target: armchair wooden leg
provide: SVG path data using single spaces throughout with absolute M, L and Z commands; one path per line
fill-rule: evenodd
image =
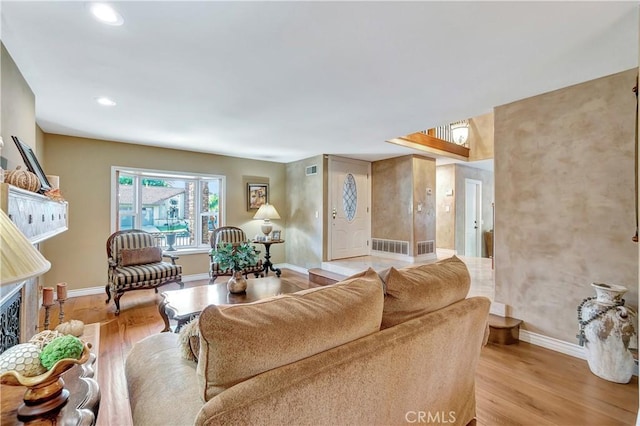
M 176 282 L 179 284 L 181 290 L 182 289 L 184 288 L 184 283 L 181 281 Z
M 116 295 L 114 297 L 114 301 L 116 308 L 115 315 L 118 316 L 120 312 L 120 297 L 121 297 L 123 293 L 116 293 Z
M 105 287 L 105 291 L 107 295 L 107 300 L 104 302 L 107 304 L 109 303 L 111 299 L 110 286 L 108 283 Z

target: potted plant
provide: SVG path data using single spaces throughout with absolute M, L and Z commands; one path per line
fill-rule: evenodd
M 212 249 L 211 252 L 214 261 L 219 264 L 220 269 L 233 271 L 231 277 L 227 283 L 227 287 L 230 293 L 244 293 L 247 287 L 247 282 L 243 274 L 243 270 L 247 267 L 255 265 L 258 260 L 258 252 L 249 243 L 245 242 L 238 245 L 234 245 L 230 243 L 223 243 L 218 245 L 217 249 Z
M 166 239 L 168 247 L 167 251 L 175 251 L 174 245 L 176 241 L 176 236 L 178 232 L 184 230 L 185 226 L 182 222 L 178 217 L 179 212 L 178 205 L 178 200 L 174 198 L 169 200 L 169 206 L 167 210 L 167 218 L 165 223 L 162 228 L 162 232 L 166 233 Z

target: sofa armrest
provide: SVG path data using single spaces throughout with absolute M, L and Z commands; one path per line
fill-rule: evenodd
M 162 255 L 162 257 L 168 258 L 172 261 L 170 262 L 175 265 L 175 261 L 180 258 L 179 257 L 179 256 L 174 255 L 169 253 L 163 252 Z
M 117 262 L 114 260 L 110 258 L 109 260 L 108 258 L 108 267 L 112 269 L 115 269 L 117 266 Z

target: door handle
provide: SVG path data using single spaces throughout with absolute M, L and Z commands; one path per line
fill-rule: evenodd
M 335 207 L 332 210 L 332 218 L 335 220 L 336 219 L 337 211 Z

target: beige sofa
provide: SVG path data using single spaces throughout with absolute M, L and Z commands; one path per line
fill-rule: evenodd
M 240 424 L 279 425 L 316 425 L 467 424 L 475 418 L 475 371 L 487 327 L 489 299 L 477 297 L 465 299 L 469 289 L 469 275 L 464 263 L 454 257 L 435 264 L 399 270 L 393 268 L 380 275 L 370 270 L 339 283 L 244 305 L 210 306 L 203 311 L 197 324 L 199 336 L 198 362 L 187 360 L 180 354 L 186 349 L 177 334 L 164 333 L 148 337 L 134 346 L 126 361 L 126 373 L 134 425 Z

